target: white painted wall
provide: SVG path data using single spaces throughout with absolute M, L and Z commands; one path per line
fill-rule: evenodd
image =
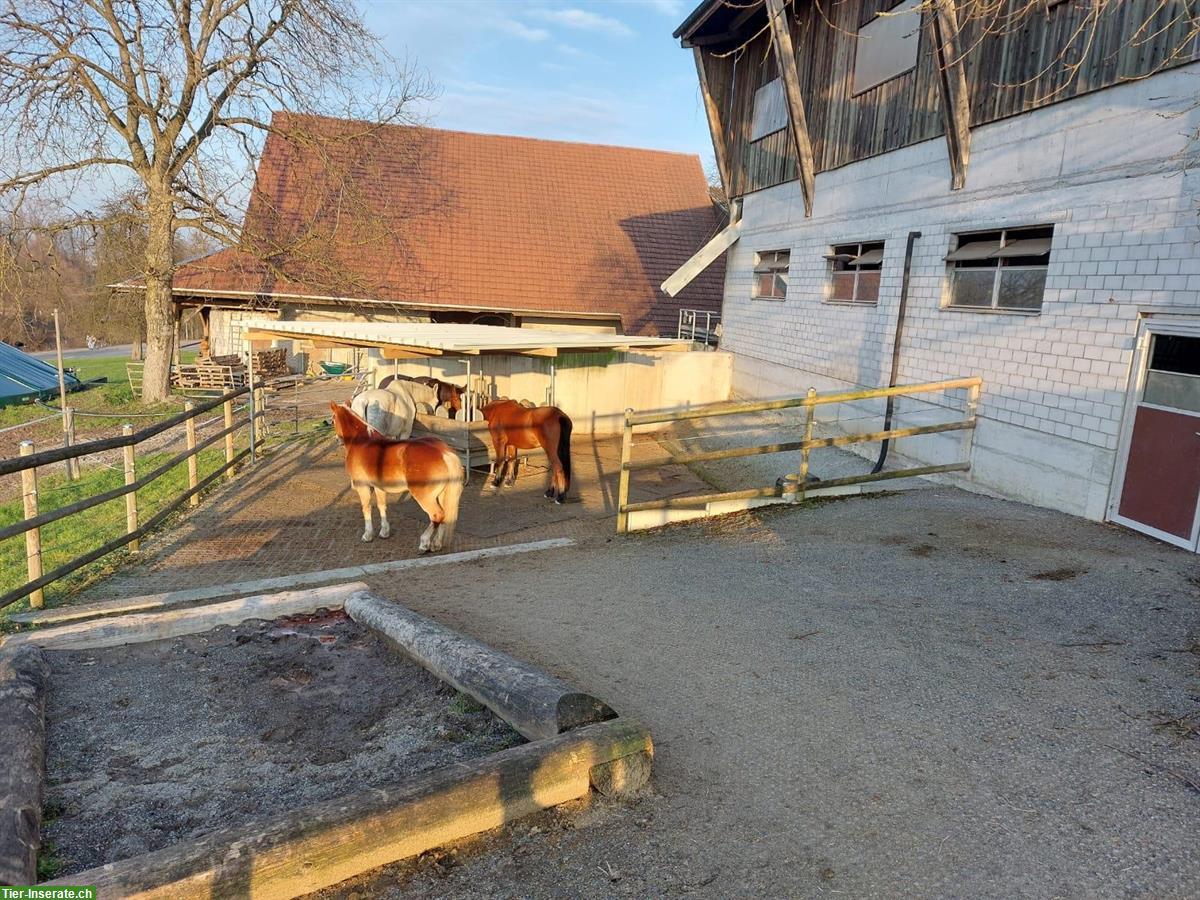
M 1200 310 L 1200 228 L 1196 227 L 1200 171 L 1189 170 L 1198 151 L 1189 141 L 1200 125 L 1196 101 L 1200 65 L 1192 65 L 974 129 L 966 188 L 952 193 L 945 144 L 941 138 L 817 175 L 814 216 L 806 221 L 797 182 L 781 185 L 745 197 L 742 239 L 729 251 L 721 346 L 735 355 L 734 391 L 749 397 L 795 395 L 814 385 L 820 390 L 883 385 L 888 377 L 906 234 L 917 229 L 900 375 L 902 383 L 978 374 L 985 380 L 970 481 L 1012 497 L 1095 519 L 1104 518 L 1139 315 Z M 966 312 L 944 308 L 948 280 L 945 260 L 954 232 L 1046 223 L 1056 226 L 1041 315 Z M 879 305 L 873 308 L 827 303 L 829 245 L 886 239 Z M 786 301 L 750 300 L 754 252 L 791 249 L 790 285 Z M 915 458 L 945 461 L 958 438 L 923 437 L 901 442 L 900 450 Z
M 626 407 L 640 411 L 685 409 L 696 405 L 728 400 L 732 389 L 733 359 L 727 352 L 701 351 L 661 352 L 563 353 L 556 362 L 553 399 L 551 395 L 550 359 L 504 355 L 483 355 L 471 358 L 472 386 L 485 398 L 509 397 L 542 405 L 552 402 L 567 412 L 579 432 L 608 434 L 621 432 Z M 390 361 L 371 356 L 370 365 L 378 368 L 377 378 L 394 371 L 413 377 L 429 375 L 460 385 L 466 384 L 465 358 Z

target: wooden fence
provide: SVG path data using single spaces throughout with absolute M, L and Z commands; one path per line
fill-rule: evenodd
M 20 456 L 0 461 L 0 477 L 20 473 L 24 508 L 24 519 L 0 529 L 0 541 L 25 534 L 28 582 L 0 596 L 0 610 L 28 595 L 34 608 L 42 607 L 45 586 L 127 545 L 136 551 L 142 538 L 186 502 L 197 505 L 199 493 L 223 475 L 233 477 L 235 467 L 248 455 L 252 462 L 261 439 L 255 426 L 262 409 L 262 391 L 241 387 L 202 403 L 187 402 L 183 412 L 136 432 L 127 424 L 120 436 L 35 452 L 32 441 L 21 442 Z M 126 504 L 126 533 L 47 572 L 42 571 L 41 527 L 123 496 Z M 124 485 L 43 513 L 38 508 L 38 469 L 44 466 L 117 450 L 123 450 Z M 138 519 L 137 492 L 186 461 L 189 487 L 143 522 Z M 186 449 L 140 477 L 136 474 L 136 450 L 139 445 L 170 430 L 183 426 Z M 198 477 L 197 454 L 223 439 L 225 463 L 202 479 Z M 222 407 L 224 427 L 198 441 L 196 421 L 199 416 Z M 247 447 L 235 453 L 235 432 L 247 428 Z M 235 417 L 234 401 L 243 396 L 248 397 L 247 415 Z
M 971 443 L 982 382 L 978 376 L 957 379 L 847 392 L 819 394 L 812 388 L 805 397 L 760 402 L 711 404 L 677 412 L 637 413 L 629 408 L 625 414 L 619 482 L 617 529 L 622 534 L 629 530 L 629 514 L 641 511 L 695 508 L 718 502 L 775 498 L 801 502 L 809 492 L 892 479 L 969 470 Z M 633 430 L 639 426 L 742 414 L 757 413 L 798 408 L 806 409 L 802 440 L 684 454 L 672 454 L 668 459 L 632 460 Z M 740 458 L 793 451 L 800 451 L 799 470 L 776 485 L 631 503 L 629 499 L 631 473 L 672 465 Z M 890 404 L 896 396 L 939 392 L 961 388 L 968 391 L 964 418 L 950 422 L 820 438 L 813 438 L 816 406 L 886 398 Z M 963 430 L 962 459 L 953 463 L 919 466 L 808 482 L 809 457 L 811 450 Z

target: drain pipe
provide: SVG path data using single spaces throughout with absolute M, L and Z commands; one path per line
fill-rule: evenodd
M 901 348 L 910 281 L 910 275 L 914 244 L 922 235 L 920 231 L 909 231 L 907 238 L 901 288 L 895 327 L 890 377 L 887 387 L 894 387 L 898 380 Z M 870 474 L 875 474 L 881 471 L 885 463 L 889 449 L 890 439 L 883 439 L 879 456 Z M 883 431 L 891 430 L 894 408 L 894 397 L 889 396 L 886 401 Z

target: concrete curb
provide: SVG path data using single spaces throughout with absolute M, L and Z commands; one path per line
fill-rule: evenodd
M 42 652 L 37 647 L 28 646 L 0 654 L 0 745 L 3 761 L 0 771 L 0 885 L 30 885 L 36 882 L 45 771 L 45 706 L 49 675 L 49 666 Z
M 510 545 L 339 568 L 175 591 L 12 614 L 7 619 L 13 623 L 39 626 L 77 620 L 155 610 L 235 596 L 287 590 L 333 582 L 340 582 L 424 567 L 455 564 L 476 560 L 572 546 L 576 541 L 571 538 L 554 538 Z
M 274 619 L 279 617 L 342 607 L 346 597 L 367 587 L 362 581 L 346 584 L 248 597 L 224 602 L 153 613 L 137 613 L 12 634 L 0 641 L 0 651 L 31 645 L 53 650 L 72 650 L 109 647 L 166 639 L 203 632 L 222 625 L 235 625 L 251 619 Z
M 475 698 L 508 722 L 529 740 L 542 740 L 580 726 L 616 718 L 616 713 L 604 703 L 510 656 L 471 639 L 369 591 L 353 592 L 345 601 L 345 610 L 353 619 L 382 633 L 402 651 L 436 676 Z

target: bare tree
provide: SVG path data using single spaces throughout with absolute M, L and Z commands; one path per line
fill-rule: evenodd
M 0 173 L 0 193 L 11 214 L 35 197 L 58 205 L 60 227 L 103 222 L 72 197 L 101 183 L 130 188 L 141 197 L 146 243 L 141 259 L 147 341 L 143 399 L 154 402 L 167 396 L 174 321 L 171 297 L 176 232 L 191 228 L 230 242 L 238 232 L 237 215 L 273 112 L 281 109 L 336 115 L 380 124 L 411 121 L 413 101 L 429 94 L 428 83 L 413 70 L 390 59 L 351 0 L 0 0 Z

